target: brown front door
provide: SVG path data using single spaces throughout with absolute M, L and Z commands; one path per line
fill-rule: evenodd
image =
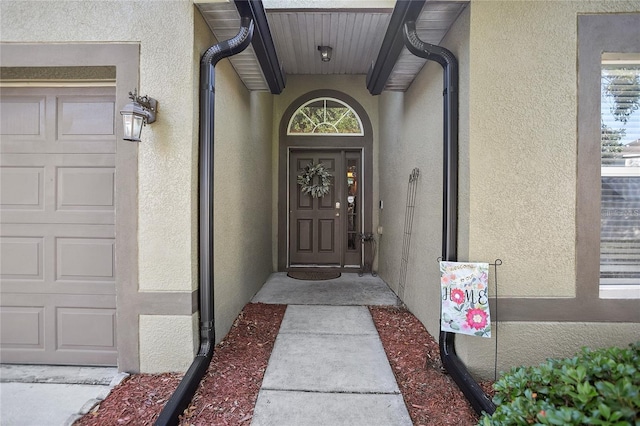
M 353 152 L 344 150 L 292 150 L 289 159 L 289 266 L 294 267 L 312 266 L 359 267 L 362 249 L 359 235 L 361 231 L 360 192 L 357 183 L 361 168 L 360 151 Z M 325 168 L 332 176 L 329 192 L 321 197 L 313 197 L 309 194 L 302 192 L 296 178 L 303 173 L 306 165 L 323 163 Z M 320 182 L 316 176 L 313 184 Z

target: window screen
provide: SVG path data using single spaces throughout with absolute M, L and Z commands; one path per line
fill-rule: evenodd
M 640 285 L 640 81 L 640 59 L 619 58 L 623 55 L 603 55 L 601 79 L 601 208 L 600 281 L 601 285 Z

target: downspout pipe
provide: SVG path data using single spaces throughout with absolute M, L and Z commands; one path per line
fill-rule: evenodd
M 213 235 L 214 227 L 213 215 L 214 205 L 214 134 L 215 94 L 215 66 L 220 60 L 241 52 L 251 43 L 254 27 L 253 19 L 243 16 L 238 34 L 230 39 L 211 46 L 202 56 L 200 66 L 200 123 L 199 146 L 199 278 L 200 344 L 199 351 L 179 385 L 161 412 L 155 424 L 161 426 L 178 424 L 180 416 L 191 400 L 212 359 L 215 344 L 213 271 L 214 265 L 213 253 L 214 245 Z
M 443 94 L 444 116 L 443 185 L 443 216 L 442 239 L 442 259 L 446 261 L 457 261 L 458 165 L 459 73 L 457 60 L 452 52 L 442 47 L 424 42 L 417 35 L 415 21 L 405 22 L 403 33 L 405 44 L 409 51 L 416 56 L 439 63 L 443 67 L 444 75 L 444 89 Z M 492 414 L 497 410 L 495 405 L 470 374 L 464 364 L 455 352 L 455 334 L 441 331 L 439 338 L 440 355 L 443 364 L 449 374 L 454 380 L 474 409 L 479 414 L 485 413 Z

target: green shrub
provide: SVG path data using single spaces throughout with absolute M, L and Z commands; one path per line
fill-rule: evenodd
M 484 415 L 478 424 L 482 426 L 517 425 L 640 425 L 640 341 L 625 349 L 615 347 L 606 349 L 594 350 L 583 348 L 579 354 L 573 358 L 551 359 L 539 366 L 514 368 L 498 380 L 494 385 L 496 392 L 493 401 L 498 407 L 492 416 Z

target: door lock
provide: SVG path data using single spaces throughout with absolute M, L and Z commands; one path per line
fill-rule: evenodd
M 335 204 L 335 208 L 338 209 L 340 209 L 341 204 L 340 203 L 338 200 Z

